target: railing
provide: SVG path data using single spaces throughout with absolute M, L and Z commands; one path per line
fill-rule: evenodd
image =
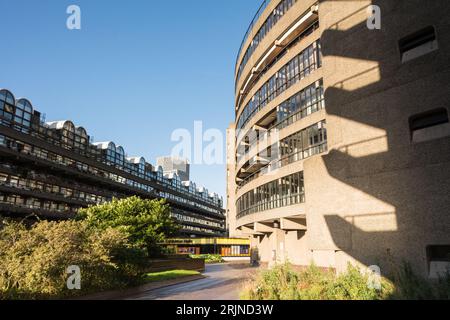
M 169 190 L 181 193 L 185 195 L 193 198 L 197 201 L 220 208 L 224 205 L 218 200 L 214 200 L 208 197 L 207 198 L 200 195 L 196 192 L 192 192 L 181 186 L 176 187 L 167 179 L 163 177 L 156 177 L 156 173 L 151 173 L 150 176 L 144 175 L 136 168 L 125 168 L 121 166 L 113 164 L 101 157 L 101 155 L 97 149 L 89 144 L 85 150 L 78 149 L 65 144 L 56 136 L 52 130 L 42 126 L 35 126 L 31 129 L 31 133 L 24 133 L 24 134 L 30 135 L 36 138 L 47 142 L 57 147 L 60 147 L 96 161 L 116 168 L 124 172 L 129 173 L 134 176 L 139 177 L 150 182 L 156 182 L 162 190 L 161 191 Z M 21 150 L 17 147 L 6 146 L 8 147 L 22 153 L 32 154 L 27 150 Z M 22 132 L 10 123 L 1 124 L 6 127 L 9 126 L 16 131 Z M 0 145 L 4 145 L 4 141 L 0 140 Z M 47 155 L 45 155 L 40 157 L 47 159 Z M 57 160 L 48 160 L 57 162 Z M 82 168 L 76 168 L 82 171 Z
M 279 159 L 274 160 L 248 177 L 244 179 L 237 184 L 237 190 L 239 190 L 245 185 L 261 176 L 266 175 L 279 169 L 290 164 L 303 160 L 315 155 L 322 153 L 327 152 L 327 141 L 322 143 L 302 150 L 296 153 L 288 155 Z
M 249 26 L 240 45 L 236 59 L 235 67 L 237 68 L 238 63 L 239 61 L 239 57 L 243 48 L 244 43 L 246 42 L 250 34 L 250 32 L 253 28 L 256 22 L 259 18 L 264 10 L 265 10 L 267 6 L 270 2 L 270 0 L 264 0 L 263 2 L 256 13 Z
M 289 115 L 272 126 L 263 133 L 263 139 L 266 139 L 272 135 L 273 131 L 277 132 L 285 128 L 286 128 L 300 120 L 305 118 L 310 115 L 325 108 L 325 104 L 323 95 L 319 95 L 314 103 L 305 105 L 295 112 Z M 258 139 L 256 134 L 252 136 L 248 144 L 253 146 L 258 143 Z M 243 155 L 239 156 L 237 163 L 241 163 L 243 157 L 244 157 L 250 152 L 251 148 L 247 149 Z
M 188 200 L 183 197 L 175 196 L 169 191 L 177 189 L 169 183 L 170 187 L 167 191 L 163 191 L 154 193 L 154 189 L 146 185 L 140 183 L 134 182 L 130 184 L 131 180 L 118 176 L 112 177 L 110 173 L 104 172 L 97 170 L 93 171 L 91 167 L 82 165 L 80 163 L 72 162 L 68 163 L 66 162 L 67 158 L 61 157 L 58 159 L 49 159 L 49 154 L 37 152 L 36 148 L 31 152 L 23 148 L 19 148 L 18 144 L 16 140 L 8 142 L 4 139 L 0 141 L 0 146 L 5 147 L 17 152 L 27 154 L 27 155 L 66 167 L 74 169 L 85 174 L 89 174 L 123 184 L 133 186 L 150 194 L 154 194 L 155 197 L 160 198 L 166 198 L 191 205 L 211 212 L 223 216 L 223 211 L 217 207 L 214 209 L 205 207 L 202 203 L 196 201 Z M 25 144 L 21 140 L 19 144 Z
M 244 101 L 248 95 L 251 91 L 250 88 L 252 88 L 254 83 L 255 83 L 260 79 L 280 60 L 284 57 L 289 50 L 303 39 L 311 34 L 319 28 L 319 24 L 318 20 L 316 20 L 292 42 L 279 53 L 270 63 L 265 66 L 263 70 L 255 75 L 252 80 L 247 87 L 247 89 L 241 96 L 240 101 Z M 238 104 L 238 109 L 240 108 L 241 104 Z
M 78 214 L 76 210 L 69 210 L 54 208 L 47 207 L 49 208 L 47 208 L 40 206 L 29 204 L 15 202 L 11 202 L 3 200 L 0 200 L 0 205 L 7 205 L 33 210 L 39 210 L 51 212 L 55 212 L 69 215 L 73 215 Z
M 272 132 L 276 130 L 281 130 L 288 127 L 293 124 L 300 120 L 305 118 L 310 115 L 323 109 L 324 109 L 324 100 L 323 96 L 314 103 L 310 105 L 306 105 L 295 112 L 286 117 L 270 127 L 264 133 L 267 137 L 271 136 Z M 254 145 L 258 140 L 257 138 L 249 141 L 249 145 Z M 240 162 L 241 160 L 237 161 Z
M 30 186 L 31 182 L 36 182 L 31 180 L 27 181 L 23 180 L 19 180 L 15 183 L 11 182 L 0 181 L 0 186 L 23 190 L 25 191 L 37 193 L 41 195 L 50 195 L 60 197 L 69 200 L 81 202 L 88 204 L 98 204 L 102 202 L 97 197 L 107 198 L 93 194 L 89 194 L 85 192 L 74 189 L 69 189 L 73 194 L 68 194 L 61 192 L 53 192 L 48 188 L 59 187 L 58 185 L 52 184 L 47 184 L 41 188 L 35 187 Z M 75 195 L 81 193 L 86 195 L 84 198 L 80 196 Z M 65 189 L 69 190 L 68 188 Z
M 272 200 L 264 202 L 251 206 L 248 208 L 239 212 L 236 219 L 240 219 L 251 214 L 255 214 L 256 213 L 274 209 L 281 208 L 302 203 L 306 202 L 305 201 L 305 192 L 300 193 L 291 195 L 284 196 L 277 199 Z
M 254 105 L 251 104 L 253 100 L 250 100 L 245 106 L 243 111 L 237 120 L 237 133 L 239 135 L 255 115 L 260 111 L 268 104 L 292 86 L 308 76 L 321 67 L 320 49 L 320 45 L 319 41 L 316 41 L 287 63 L 276 72 L 273 77 L 263 84 L 254 96 L 258 98 L 258 103 L 254 102 Z M 299 65 L 292 73 L 288 69 L 289 65 L 296 60 L 298 61 Z M 259 96 L 263 87 L 267 93 L 266 96 L 261 98 Z M 281 78 L 276 75 L 282 72 L 284 76 Z M 302 66 L 300 65 L 301 59 L 305 64 Z

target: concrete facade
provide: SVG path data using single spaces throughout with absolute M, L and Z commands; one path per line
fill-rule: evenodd
M 349 263 L 364 266 L 379 265 L 384 273 L 389 273 L 392 261 L 408 261 L 419 274 L 433 277 L 450 263 L 450 129 L 448 115 L 450 108 L 450 26 L 448 19 L 450 7 L 446 1 L 434 1 L 425 5 L 420 1 L 398 1 L 378 0 L 344 1 L 328 0 L 318 1 L 297 0 L 283 15 L 259 43 L 236 81 L 236 126 L 243 115 L 248 118 L 243 127 L 237 129 L 235 147 L 228 166 L 228 210 L 230 229 L 248 235 L 262 262 L 289 261 L 298 265 L 312 264 L 344 271 Z M 284 88 L 249 117 L 244 108 L 266 82 L 294 57 L 319 39 L 321 62 L 310 73 Z M 326 147 L 297 159 L 288 158 L 273 170 L 265 170 L 281 160 L 279 155 L 271 158 L 269 164 L 256 162 L 270 145 L 272 150 L 283 148 L 284 138 L 320 122 L 326 123 Z M 316 81 L 322 81 L 325 107 L 289 122 L 274 134 L 266 119 L 273 117 L 279 122 L 282 103 Z M 296 172 L 303 172 L 304 200 L 293 205 L 283 204 L 284 188 L 276 198 L 273 208 L 241 210 L 266 195 L 255 192 L 259 187 Z M 372 30 L 366 25 L 371 13 L 368 8 L 374 4 L 381 9 L 381 30 Z M 253 27 L 254 35 L 282 1 L 270 2 Z M 254 130 L 259 132 L 259 142 L 248 145 L 247 137 Z M 295 42 L 283 45 L 283 37 L 291 34 L 302 37 Z M 319 25 L 312 31 L 301 35 L 316 19 Z M 261 62 L 268 65 L 262 73 L 257 70 Z M 243 45 L 243 52 L 252 40 L 251 35 Z M 237 65 L 241 63 L 244 54 L 240 52 Z M 308 20 L 302 24 L 300 19 L 311 16 Z M 256 175 L 252 170 L 258 164 Z

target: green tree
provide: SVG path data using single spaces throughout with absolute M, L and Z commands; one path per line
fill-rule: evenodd
M 146 249 L 150 257 L 158 256 L 161 252 L 161 248 L 158 244 L 162 242 L 167 238 L 175 234 L 178 230 L 177 224 L 171 216 L 170 207 L 166 204 L 165 200 L 145 200 L 135 196 L 130 198 L 119 200 L 115 199 L 111 202 L 79 210 L 78 219 L 86 221 L 90 225 L 96 228 L 101 229 L 113 228 L 119 230 L 128 236 L 128 240 L 133 244 Z

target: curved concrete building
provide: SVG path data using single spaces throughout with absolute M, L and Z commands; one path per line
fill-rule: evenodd
M 344 270 L 349 263 L 364 266 L 378 265 L 384 274 L 390 273 L 391 262 L 406 260 L 421 274 L 433 277 L 450 265 L 450 127 L 448 114 L 450 109 L 450 26 L 448 22 L 450 7 L 446 1 L 434 1 L 425 6 L 420 0 L 406 1 L 372 0 L 350 1 L 324 0 L 273 0 L 264 2 L 247 31 L 238 54 L 235 73 L 235 105 L 236 121 L 230 126 L 228 134 L 228 222 L 231 236 L 248 235 L 261 261 L 267 263 L 287 260 L 298 265 L 316 265 Z

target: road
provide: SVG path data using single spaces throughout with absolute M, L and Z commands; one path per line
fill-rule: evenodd
M 230 264 L 223 264 L 207 265 L 205 273 L 206 278 L 190 282 L 153 290 L 142 293 L 136 296 L 128 297 L 127 300 L 238 300 L 240 291 L 246 279 L 248 279 L 255 270 L 246 265 L 232 263 Z

